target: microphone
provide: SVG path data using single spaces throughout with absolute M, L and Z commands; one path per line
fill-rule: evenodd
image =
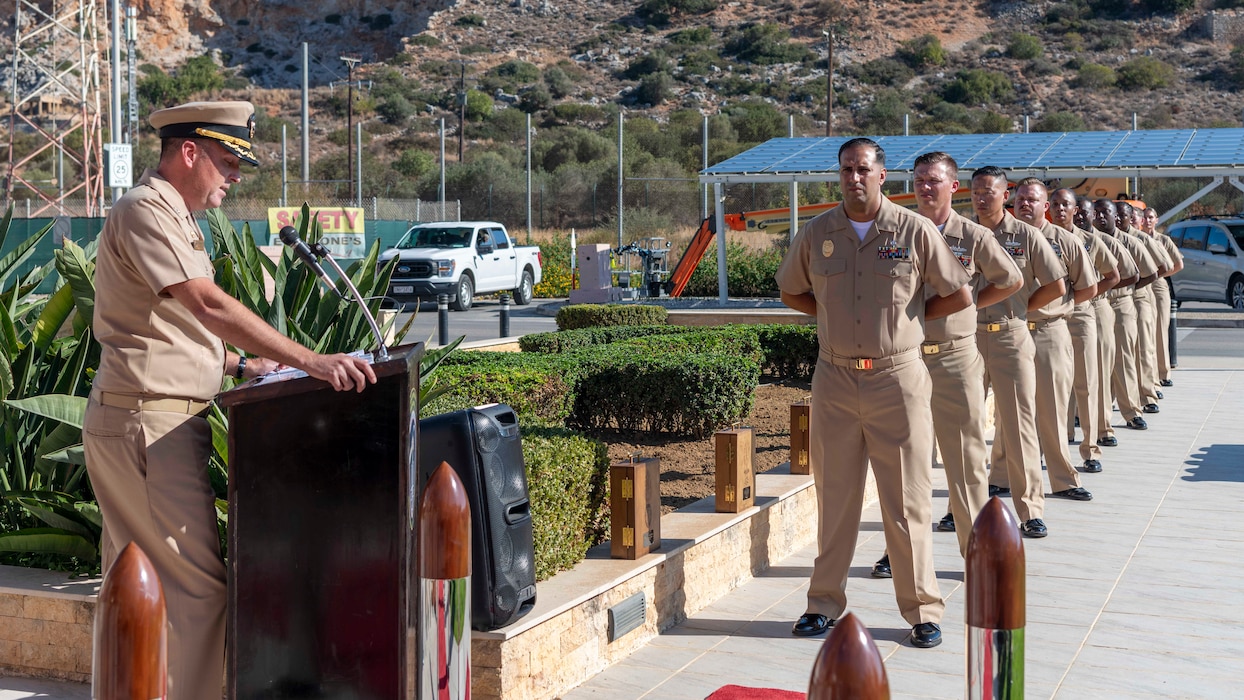
M 301 240 L 295 228 L 291 226 L 285 226 L 279 231 L 278 235 L 282 243 L 292 248 L 294 252 L 306 266 L 330 288 L 337 292 L 335 284 L 328 277 L 309 246 Z

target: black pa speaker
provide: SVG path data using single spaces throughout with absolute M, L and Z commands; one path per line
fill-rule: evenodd
M 444 461 L 451 465 L 463 483 L 470 503 L 472 520 L 472 628 L 486 631 L 505 626 L 529 612 L 536 601 L 533 529 L 517 415 L 508 405 L 492 404 L 424 418 L 419 421 L 419 463 L 421 484 L 426 484 L 432 472 Z

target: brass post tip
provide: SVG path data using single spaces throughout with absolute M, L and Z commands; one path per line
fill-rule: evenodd
M 1025 625 L 1026 585 L 1026 567 L 1023 543 L 1017 520 L 999 497 L 993 496 L 983 507 L 972 528 L 965 558 L 967 598 L 966 605 L 966 622 L 968 626 L 986 629 L 1007 630 L 1022 629 Z
M 446 462 L 442 462 L 432 474 L 423 490 L 419 505 L 419 576 L 428 579 L 459 579 L 471 574 L 471 511 L 465 487 L 453 468 Z
M 808 700 L 888 700 L 890 696 L 888 680 L 881 656 L 866 626 L 852 613 L 847 613 L 832 628 L 815 661 L 808 691 Z

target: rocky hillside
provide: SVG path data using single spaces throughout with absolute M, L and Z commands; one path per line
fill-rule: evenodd
M 313 86 L 344 77 L 343 54 L 361 56 L 363 77 L 389 65 L 429 88 L 455 89 L 460 70 L 446 70 L 445 62 L 466 61 L 468 87 L 478 88 L 489 70 L 516 59 L 546 69 L 560 63 L 573 80 L 552 101 L 617 102 L 658 112 L 683 106 L 710 113 L 747 97 L 763 98 L 785 110 L 824 120 L 826 28 L 834 28 L 837 129 L 893 130 L 889 112 L 909 113 L 933 127 L 940 121 L 970 127 L 991 111 L 1017 126 L 1061 111 L 1079 116 L 1087 128 L 1129 128 L 1133 113 L 1151 127 L 1239 123 L 1239 104 L 1229 72 L 1231 42 L 1241 35 L 1231 10 L 1218 10 L 1217 26 L 1207 17 L 1233 0 L 1107 2 L 1100 0 L 991 2 L 976 0 L 427 0 L 417 3 L 388 0 L 324 0 L 319 2 L 218 0 L 138 0 L 144 60 L 173 71 L 185 58 L 207 52 L 260 88 L 295 88 L 299 82 L 300 42 L 311 42 Z M 965 115 L 958 108 L 935 111 L 950 81 L 971 70 L 1005 76 L 1008 86 L 977 85 L 955 103 L 978 113 Z M 942 52 L 941 60 L 913 59 L 910 48 L 924 37 L 935 37 Z M 1157 14 L 1147 7 L 1192 5 L 1178 14 Z M 650 73 L 664 73 L 669 79 L 653 79 L 647 92 L 637 90 Z M 1148 59 L 1129 73 L 1117 72 L 1139 58 Z M 1017 34 L 1033 41 L 1015 47 Z M 780 33 L 756 31 L 769 25 Z

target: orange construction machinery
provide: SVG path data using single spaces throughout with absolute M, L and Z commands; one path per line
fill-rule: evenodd
M 693 273 L 711 244 L 716 233 L 715 217 L 708 217 L 702 221 L 691 242 L 676 265 L 666 285 L 670 297 L 679 297 L 687 286 Z M 743 232 L 761 232 L 775 234 L 790 234 L 790 208 L 773 209 L 729 214 L 724 215 L 727 230 Z M 802 226 L 815 217 L 837 206 L 838 202 L 805 205 L 798 207 L 798 225 Z M 954 196 L 953 206 L 960 211 L 969 212 L 971 208 L 970 190 L 961 188 Z M 912 192 L 888 196 L 893 202 L 915 210 L 917 204 L 916 195 Z

